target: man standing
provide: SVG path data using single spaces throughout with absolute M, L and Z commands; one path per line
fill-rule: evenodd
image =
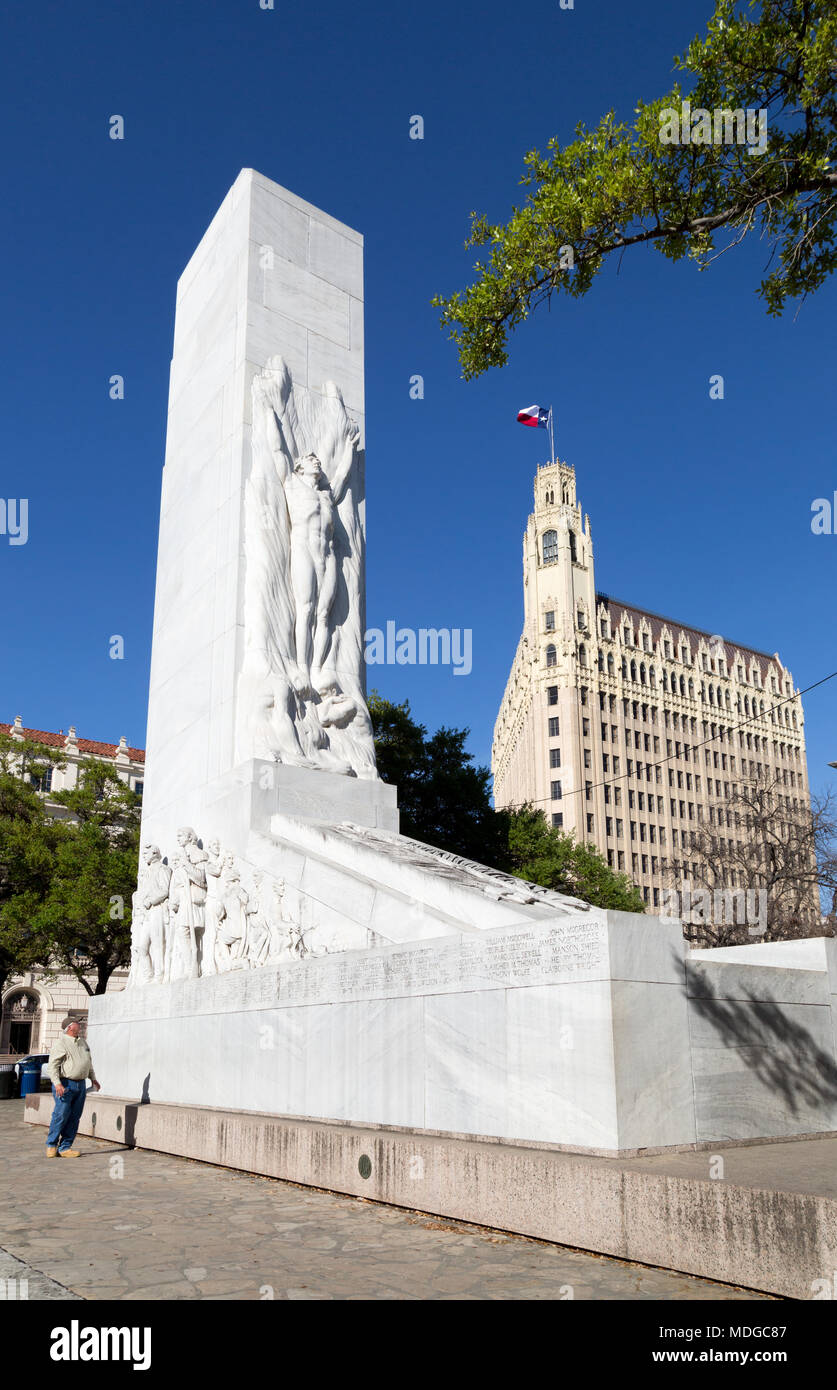
M 95 1077 L 90 1050 L 85 1040 L 81 1036 L 78 1022 L 66 1017 L 62 1024 L 62 1033 L 51 1049 L 48 1070 L 55 1099 L 55 1105 L 46 1141 L 46 1157 L 77 1157 L 80 1153 L 72 1147 L 78 1128 L 85 1101 L 87 1077 L 91 1079 L 93 1091 L 101 1088 Z

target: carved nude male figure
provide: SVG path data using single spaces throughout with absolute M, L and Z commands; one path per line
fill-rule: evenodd
M 338 562 L 335 547 L 336 510 L 348 485 L 354 454 L 360 435 L 356 425 L 338 447 L 333 475 L 328 478 L 317 455 L 310 452 L 293 463 L 285 447 L 276 414 L 283 409 L 283 383 L 279 374 L 266 372 L 253 383 L 256 396 L 266 415 L 267 436 L 277 471 L 282 482 L 290 523 L 290 575 L 295 607 L 296 670 L 292 674 L 293 687 L 300 696 L 334 693 L 337 689 L 336 675 L 326 669 L 332 640 L 331 616 L 338 583 Z

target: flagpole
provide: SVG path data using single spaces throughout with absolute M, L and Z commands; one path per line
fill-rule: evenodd
M 554 434 L 553 429 L 553 407 L 550 405 L 549 412 L 549 417 L 550 437 L 551 447 L 552 465 L 555 466 Z

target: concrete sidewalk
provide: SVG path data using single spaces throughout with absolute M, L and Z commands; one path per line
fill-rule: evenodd
M 641 1266 L 330 1193 L 85 1137 L 78 1140 L 82 1158 L 46 1160 L 43 1127 L 24 1123 L 23 1101 L 0 1103 L 0 1162 L 7 1177 L 0 1226 L 0 1251 L 23 1263 L 0 1265 L 19 1279 L 29 1277 L 28 1297 L 139 1300 L 257 1300 L 261 1299 L 406 1300 L 760 1300 L 763 1296 L 696 1278 Z

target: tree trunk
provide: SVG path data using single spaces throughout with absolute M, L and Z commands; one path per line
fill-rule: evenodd
M 101 960 L 96 962 L 96 971 L 97 973 L 96 984 L 92 994 L 96 996 L 105 994 L 109 980 L 113 972 L 114 968 L 109 961 L 103 961 Z

